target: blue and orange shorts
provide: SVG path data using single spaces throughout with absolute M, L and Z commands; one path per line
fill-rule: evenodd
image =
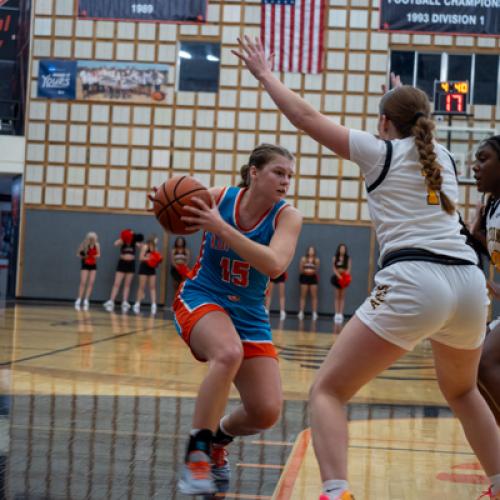
M 253 304 L 242 304 L 223 295 L 217 296 L 213 293 L 198 289 L 189 286 L 189 280 L 180 289 L 174 301 L 173 307 L 174 315 L 174 323 L 179 334 L 189 347 L 190 343 L 190 335 L 196 323 L 207 314 L 214 311 L 221 311 L 229 316 L 242 342 L 245 359 L 256 357 L 268 357 L 277 358 L 277 352 L 272 342 L 272 335 L 268 317 L 263 303 L 257 302 Z

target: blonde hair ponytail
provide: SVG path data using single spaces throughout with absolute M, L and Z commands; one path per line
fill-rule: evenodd
M 415 142 L 419 155 L 420 161 L 422 165 L 422 173 L 425 178 L 425 182 L 428 189 L 428 204 L 440 204 L 443 210 L 450 215 L 456 211 L 456 207 L 449 197 L 442 191 L 442 167 L 437 161 L 437 157 L 434 149 L 433 134 L 435 126 L 433 121 L 422 113 L 417 119 L 412 129 L 412 134 L 415 138 Z

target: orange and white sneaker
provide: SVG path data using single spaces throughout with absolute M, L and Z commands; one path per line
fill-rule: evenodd
M 228 452 L 225 446 L 219 445 L 213 442 L 211 451 L 212 467 L 212 476 L 216 482 L 230 482 L 231 471 L 229 463 L 227 459 Z
M 494 500 L 500 500 L 500 492 L 494 495 L 492 492 L 492 488 L 490 487 L 488 490 L 483 492 L 482 495 L 477 499 L 479 500 L 483 498 Z
M 319 500 L 355 500 L 353 495 L 352 494 L 352 493 L 347 490 L 344 490 L 340 495 L 333 497 L 327 494 L 323 493 L 319 498 Z
M 194 450 L 189 453 L 186 463 L 183 466 L 180 479 L 178 483 L 178 488 L 181 493 L 187 495 L 205 495 L 217 493 L 217 489 L 212 476 L 210 460 L 209 456 L 205 452 L 198 450 Z

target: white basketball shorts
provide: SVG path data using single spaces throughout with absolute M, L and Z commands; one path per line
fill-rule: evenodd
M 406 350 L 412 350 L 419 341 L 429 338 L 456 349 L 474 349 L 479 347 L 484 340 L 486 330 L 487 312 L 489 302 L 484 275 L 477 266 L 452 266 L 420 261 L 404 261 L 389 266 L 379 271 L 375 277 L 375 286 L 371 294 L 355 313 L 361 321 L 382 338 Z

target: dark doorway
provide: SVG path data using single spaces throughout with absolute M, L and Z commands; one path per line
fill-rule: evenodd
M 22 176 L 18 175 L 8 175 L 4 174 L 0 176 L 0 298 L 2 300 L 15 298 L 19 233 L 20 211 L 20 198 L 22 186 Z

